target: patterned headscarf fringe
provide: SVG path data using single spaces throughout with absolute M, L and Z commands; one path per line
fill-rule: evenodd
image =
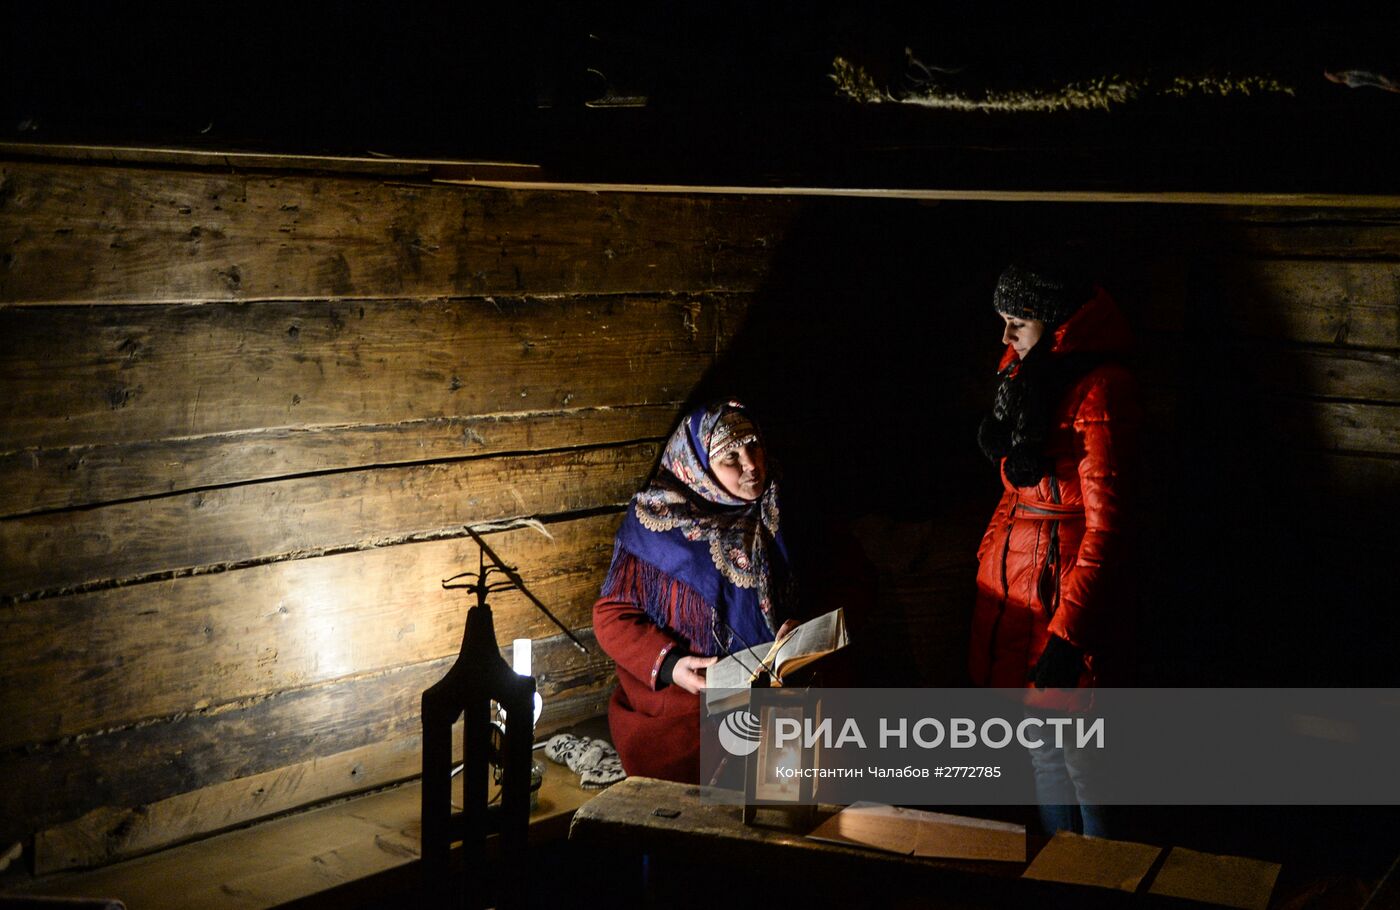
M 619 545 L 615 549 L 613 559 L 603 585 L 602 596 L 607 599 L 624 600 L 639 604 L 655 624 L 680 635 L 686 648 L 692 655 L 709 656 L 720 653 L 714 632 L 716 617 L 715 608 L 691 587 L 637 557 Z

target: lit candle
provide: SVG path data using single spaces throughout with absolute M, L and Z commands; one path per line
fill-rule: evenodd
M 532 675 L 531 671 L 532 655 L 532 640 L 527 638 L 513 639 L 512 652 L 512 666 L 515 673 L 524 676 Z

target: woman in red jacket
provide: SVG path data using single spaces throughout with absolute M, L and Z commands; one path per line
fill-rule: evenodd
M 993 303 L 1004 324 L 1000 380 L 992 411 L 979 428 L 979 445 L 1000 469 L 1004 491 L 981 542 L 969 666 L 975 684 L 1003 688 L 1033 687 L 1025 699 L 1030 708 L 1069 710 L 1088 704 L 1094 686 L 1123 684 L 1131 610 L 1127 591 L 1128 557 L 1125 533 L 1130 509 L 1125 485 L 1132 477 L 1138 410 L 1135 384 L 1119 358 L 1131 348 L 1132 336 L 1120 309 L 1101 287 L 1079 286 L 1043 266 L 1012 265 L 999 276 Z M 1093 803 L 1092 752 L 1074 747 L 1031 749 L 1042 820 L 1048 830 L 1067 829 L 1102 836 L 1108 823 L 1103 808 Z
M 722 654 L 774 640 L 791 605 L 787 552 L 779 522 L 778 485 L 772 480 L 759 433 L 742 405 L 731 401 L 699 409 L 688 415 L 671 436 L 654 479 L 630 503 L 617 536 L 613 560 L 593 615 L 597 640 L 616 663 L 619 683 L 612 696 L 609 714 L 612 737 L 626 773 L 696 783 L 700 776 L 700 698 L 705 686 L 705 670 Z

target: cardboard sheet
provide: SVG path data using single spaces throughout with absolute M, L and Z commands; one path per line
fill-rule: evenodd
M 1024 874 L 1026 878 L 1093 886 L 1132 892 L 1136 890 L 1161 851 L 1159 847 L 1130 842 L 1081 836 L 1060 830 L 1035 858 Z
M 1204 853 L 1175 846 L 1151 885 L 1150 893 L 1182 898 L 1248 910 L 1266 910 L 1281 867 L 1277 864 L 1248 858 Z

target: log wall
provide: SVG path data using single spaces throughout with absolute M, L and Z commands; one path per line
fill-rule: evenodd
M 976 543 L 1000 488 L 972 441 L 991 391 L 999 330 L 987 300 L 998 269 L 1032 236 L 1076 239 L 1098 251 L 1097 269 L 1134 321 L 1147 422 L 1142 527 L 1144 682 L 1205 684 L 1382 684 L 1397 620 L 1377 607 L 1394 587 L 1385 572 L 1400 484 L 1400 212 L 1147 205 L 1048 205 L 529 192 L 427 184 L 422 177 L 16 160 L 0 164 L 0 687 L 4 844 L 24 840 L 39 872 L 100 863 L 414 775 L 418 765 L 418 694 L 445 672 L 458 646 L 467 603 L 438 582 L 477 560 L 463 524 L 533 515 L 550 534 L 524 528 L 497 535 L 498 548 L 569 625 L 585 634 L 622 505 L 645 478 L 684 400 L 736 389 L 760 409 L 804 504 L 848 517 L 882 584 L 866 632 L 880 647 L 871 683 L 961 685 Z M 534 636 L 547 729 L 603 710 L 612 679 L 605 655 L 579 656 L 522 598 L 504 593 L 494 602 L 500 639 Z
M 591 613 L 622 505 L 647 476 L 682 403 L 738 330 L 792 210 L 733 199 L 533 193 L 441 187 L 390 176 L 228 171 L 11 160 L 0 164 L 0 691 L 3 842 L 25 841 L 37 872 L 96 864 L 417 774 L 420 693 L 444 674 L 459 648 L 468 596 L 438 583 L 478 561 L 463 525 L 530 515 L 546 527 L 496 534 L 494 544 L 568 626 L 590 640 Z M 594 644 L 585 658 L 519 594 L 493 597 L 500 644 L 531 636 L 545 708 L 542 731 L 602 712 L 611 685 L 611 664 Z

